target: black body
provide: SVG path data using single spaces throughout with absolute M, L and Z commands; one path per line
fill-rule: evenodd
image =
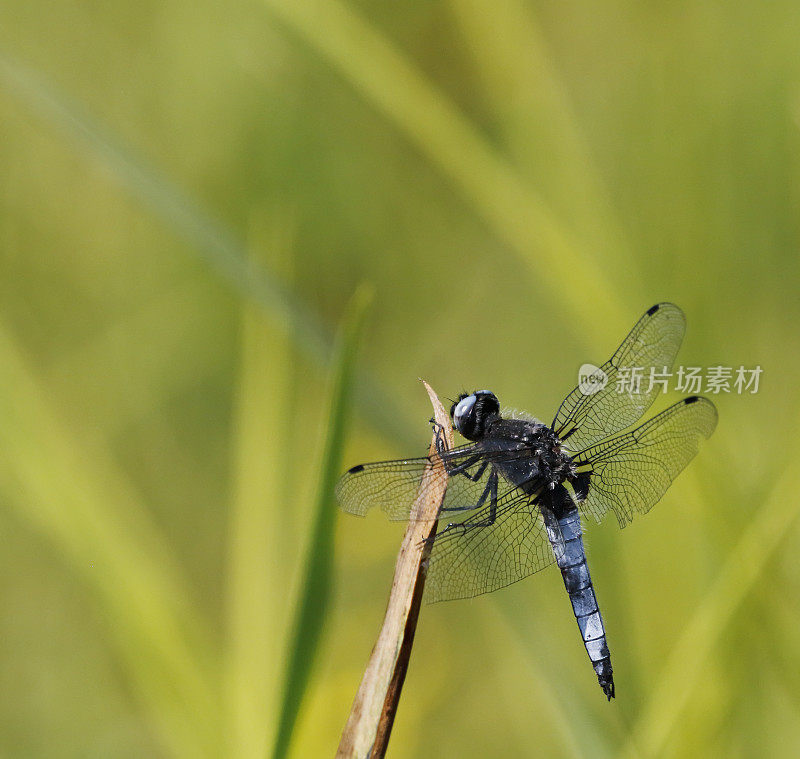
M 612 510 L 622 528 L 638 513 L 646 513 L 661 497 L 675 477 L 697 453 L 700 439 L 711 436 L 718 418 L 713 403 L 696 395 L 682 400 L 635 429 L 624 432 L 641 418 L 660 391 L 644 384 L 637 392 L 615 392 L 620 371 L 635 367 L 660 371 L 671 368 L 685 329 L 684 315 L 674 304 L 655 305 L 645 313 L 609 361 L 594 370 L 588 385 L 576 386 L 564 400 L 550 425 L 528 419 L 503 417 L 497 397 L 487 390 L 461 395 L 450 408 L 454 426 L 470 443 L 446 451 L 441 436 L 439 450 L 445 464 L 447 488 L 440 516 L 447 523 L 438 530 L 431 554 L 426 592 L 429 601 L 469 597 L 499 589 L 555 562 L 559 568 L 588 654 L 600 684 L 609 701 L 616 693 L 605 629 L 586 560 L 582 536 L 582 519 L 599 521 Z M 392 518 L 408 519 L 429 459 L 419 458 L 359 465 L 346 472 L 337 487 L 337 495 L 344 510 L 361 515 L 377 504 Z
M 609 700 L 614 696 L 613 672 L 602 619 L 587 564 L 582 537 L 582 530 L 576 502 L 587 497 L 590 477 L 587 473 L 579 474 L 571 456 L 563 449 L 560 439 L 550 427 L 538 422 L 521 419 L 505 419 L 500 416 L 496 397 L 486 390 L 473 394 L 475 401 L 465 418 L 458 426 L 465 436 L 475 441 L 485 460 L 490 460 L 493 455 L 501 454 L 495 465 L 502 477 L 528 495 L 538 506 L 588 654 L 603 690 Z M 459 403 L 470 396 L 463 393 L 450 409 L 452 418 Z M 516 455 L 511 460 L 503 460 L 502 453 L 515 450 Z M 575 501 L 571 496 L 564 483 L 572 484 Z M 486 527 L 490 525 L 494 516 L 490 509 Z

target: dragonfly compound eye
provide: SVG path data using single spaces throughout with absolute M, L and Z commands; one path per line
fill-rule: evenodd
M 454 404 L 451 410 L 454 425 L 459 432 L 463 433 L 463 427 L 467 421 L 468 417 L 472 414 L 476 401 L 476 395 L 472 394 L 460 398 L 458 402 Z
M 462 398 L 453 406 L 452 413 L 454 426 L 466 439 L 477 440 L 482 438 L 485 433 L 488 422 L 499 414 L 499 403 L 495 395 L 488 391 L 478 391 Z

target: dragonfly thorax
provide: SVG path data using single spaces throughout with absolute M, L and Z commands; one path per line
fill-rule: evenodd
M 543 488 L 552 490 L 558 485 L 574 476 L 575 470 L 572 458 L 565 452 L 558 437 L 551 428 L 539 422 L 517 419 L 498 418 L 491 422 L 479 443 L 489 457 L 493 459 L 505 478 L 527 492 L 536 492 Z

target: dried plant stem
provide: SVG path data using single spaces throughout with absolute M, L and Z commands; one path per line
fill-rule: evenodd
M 385 755 L 411 653 L 423 593 L 431 542 L 426 540 L 435 534 L 437 516 L 445 493 L 446 478 L 441 475 L 444 464 L 437 454 L 435 434 L 430 449 L 431 465 L 424 475 L 413 511 L 399 553 L 384 622 L 366 668 L 339 745 L 336 758 L 379 759 Z M 443 429 L 448 448 L 453 446 L 453 434 L 449 416 L 433 390 L 423 381 L 434 409 L 435 422 Z

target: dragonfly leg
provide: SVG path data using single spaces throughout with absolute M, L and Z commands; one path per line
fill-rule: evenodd
M 430 421 L 436 439 L 435 442 L 437 452 L 444 462 L 448 476 L 462 475 L 475 482 L 479 480 L 489 463 L 485 461 L 475 474 L 470 474 L 466 471 L 481 459 L 480 453 L 453 467 L 448 467 L 447 454 L 448 449 L 444 433 L 444 427 L 435 420 L 435 418 L 431 418 Z
M 481 508 L 491 495 L 489 524 L 494 522 L 496 511 L 498 480 L 497 472 L 492 471 L 482 494 L 476 503 L 463 506 L 442 507 L 439 513 L 448 512 L 471 511 Z M 477 454 L 467 460 L 453 467 L 448 467 L 447 459 L 443 458 L 446 471 L 449 477 L 462 476 L 474 482 L 479 482 L 490 462 L 483 461 L 474 473 L 470 474 L 467 470 L 480 461 L 481 455 Z M 466 527 L 474 525 L 467 523 L 449 523 L 439 534 L 443 534 L 449 530 L 461 526 L 466 533 Z M 422 542 L 433 542 L 436 536 L 434 535 Z
M 468 507 L 453 507 L 449 509 L 444 509 L 441 511 L 473 510 L 481 508 L 488 499 L 489 501 L 489 513 L 486 519 L 476 522 L 449 523 L 445 529 L 439 534 L 441 535 L 452 529 L 461 528 L 464 534 L 468 528 L 492 526 L 496 519 L 498 494 L 498 475 L 496 470 L 492 470 L 490 474 L 485 488 L 479 500 L 474 506 Z
M 445 467 L 447 472 L 448 476 L 452 477 L 456 475 L 461 475 L 476 483 L 482 476 L 490 462 L 484 461 L 474 474 L 470 474 L 467 470 L 481 459 L 481 455 L 478 454 L 462 463 L 454 467 L 450 468 Z
M 462 475 L 474 482 L 478 481 L 485 471 L 489 462 L 484 462 L 473 475 L 466 471 L 475 464 L 479 462 L 481 458 L 481 454 L 477 454 L 455 466 L 448 466 L 447 453 L 448 450 L 444 434 L 444 428 L 433 419 L 430 420 L 436 439 L 436 443 L 437 452 L 442 459 L 444 463 L 448 476 Z
M 430 421 L 436 440 L 436 446 L 437 452 L 443 460 L 448 449 L 447 443 L 446 441 L 444 427 L 435 420 L 435 418 L 431 418 Z

